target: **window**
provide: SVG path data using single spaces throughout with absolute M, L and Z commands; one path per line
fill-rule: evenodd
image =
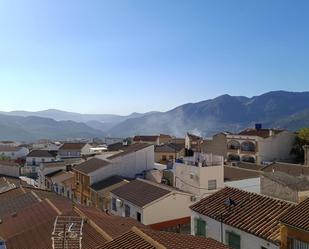
M 125 217 L 130 217 L 130 206 L 126 204 L 125 205 Z
M 232 248 L 233 249 L 238 249 L 242 248 L 240 246 L 240 236 L 233 232 L 226 231 L 226 244 Z
M 113 211 L 117 211 L 116 198 L 112 198 L 112 209 Z
M 162 155 L 162 161 L 166 161 L 167 160 L 167 156 L 166 155 Z
M 174 159 L 173 155 L 170 155 L 169 158 L 169 160 L 173 160 Z
M 195 235 L 198 236 L 205 236 L 206 238 L 206 223 L 203 219 L 197 218 L 195 220 Z
M 215 180 L 208 180 L 208 190 L 213 190 L 217 189 L 217 181 Z
M 137 212 L 136 214 L 137 218 L 137 221 L 141 222 L 141 213 Z

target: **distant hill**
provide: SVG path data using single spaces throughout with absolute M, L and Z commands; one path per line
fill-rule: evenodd
M 101 131 L 92 128 L 83 123 L 80 123 L 72 121 L 56 121 L 52 119 L 31 116 L 29 117 L 23 117 L 7 115 L 0 114 L 0 140 L 12 140 L 29 142 L 37 140 L 43 138 L 55 139 L 76 138 L 83 138 L 102 137 L 103 135 Z
M 41 111 L 34 112 L 22 111 L 0 112 L 0 114 L 14 116 L 29 117 L 29 116 L 49 118 L 58 121 L 69 121 L 67 120 L 78 122 L 82 122 L 93 128 L 98 130 L 105 131 L 122 122 L 130 118 L 141 117 L 149 113 L 141 114 L 143 113 L 133 113 L 129 115 L 125 116 L 110 114 L 82 114 L 78 113 L 70 112 L 54 109 L 49 109 Z
M 60 139 L 78 137 L 98 137 L 109 136 L 122 137 L 133 136 L 137 134 L 152 134 L 165 133 L 183 137 L 187 131 L 202 135 L 206 137 L 222 131 L 228 131 L 235 132 L 254 125 L 254 123 L 262 123 L 264 127 L 285 128 L 285 129 L 296 130 L 305 126 L 309 126 L 309 92 L 297 92 L 273 91 L 257 96 L 252 97 L 223 95 L 216 98 L 194 103 L 185 104 L 166 112 L 134 113 L 128 116 L 124 116 L 105 114 L 82 114 L 62 111 L 53 109 L 37 112 L 16 111 L 7 113 L 4 112 L 0 113 L 0 139 L 28 140 L 43 138 Z
M 221 131 L 229 131 L 236 132 L 247 127 L 252 126 L 256 123 L 261 123 L 265 126 L 296 130 L 309 124 L 309 92 L 297 92 L 275 91 L 250 98 L 239 96 L 222 95 L 216 98 L 196 103 L 185 104 L 167 112 L 159 113 L 132 119 L 128 119 L 112 128 L 107 132 L 112 135 L 127 136 L 138 134 L 168 133 L 179 136 L 183 136 L 188 130 L 206 136 L 210 136 Z

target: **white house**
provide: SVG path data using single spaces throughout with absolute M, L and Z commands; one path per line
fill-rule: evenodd
M 194 157 L 186 157 L 180 162 L 175 163 L 173 168 L 174 174 L 174 185 L 177 189 L 194 194 L 198 197 L 204 197 L 224 187 L 224 160 L 222 156 L 217 156 L 209 154 L 194 153 Z
M 57 157 L 56 153 L 52 151 L 44 150 L 33 150 L 27 155 L 26 160 L 26 164 L 29 166 L 39 166 L 41 163 L 48 162 L 46 163 L 56 161 Z
M 124 147 L 122 150 L 115 154 L 106 158 L 105 156 L 97 156 L 86 161 L 74 167 L 74 171 L 76 176 L 76 182 L 79 186 L 76 186 L 76 194 L 77 198 L 80 203 L 89 204 L 90 202 L 90 186 L 100 181 L 112 176 L 117 175 L 127 178 L 134 178 L 138 175 L 142 174 L 146 171 L 154 169 L 154 146 L 147 144 L 134 144 Z
M 139 221 L 145 225 L 149 225 L 158 229 L 166 228 L 167 224 L 182 225 L 189 222 L 190 213 L 189 206 L 193 204 L 195 200 L 191 194 L 180 191 L 165 185 L 155 183 L 147 180 L 138 179 L 111 191 L 111 213 L 120 216 L 127 217 L 131 217 Z
M 235 188 L 225 187 L 225 188 L 191 206 L 191 235 L 204 236 L 208 238 L 212 238 L 223 243 L 235 249 L 280 249 L 280 226 L 279 217 L 295 205 L 288 202 L 241 190 Z
M 91 145 L 87 143 L 83 143 L 77 142 L 76 143 L 72 142 L 73 143 L 65 143 L 61 146 L 60 147 L 58 151 L 58 155 L 62 158 L 79 158 L 83 156 L 93 155 L 93 151 L 91 149 Z
M 29 152 L 29 149 L 25 147 L 7 146 L 0 146 L 0 156 L 8 157 L 9 158 L 13 160 L 19 159 L 21 158 L 25 158 Z
M 121 151 L 106 158 L 112 165 L 112 167 L 108 167 L 104 168 L 104 175 L 108 177 L 115 175 L 119 175 L 123 177 L 131 178 L 135 178 L 137 174 L 141 174 L 145 171 L 151 170 L 155 167 L 154 164 L 154 145 L 148 144 L 138 143 L 123 147 Z M 100 159 L 100 156 L 96 157 Z M 101 178 L 97 180 L 102 180 Z

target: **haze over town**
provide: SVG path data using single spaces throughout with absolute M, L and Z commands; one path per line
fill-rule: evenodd
M 0 249 L 309 249 L 309 0 L 127 0 L 0 0 Z

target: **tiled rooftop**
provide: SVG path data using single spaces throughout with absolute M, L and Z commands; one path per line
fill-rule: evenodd
M 156 135 L 138 135 L 140 136 L 135 136 L 133 139 L 133 141 L 137 142 L 142 141 L 150 142 L 154 142 L 160 137 Z
M 110 163 L 110 162 L 105 160 L 96 158 L 92 158 L 80 164 L 76 165 L 73 169 L 81 172 L 85 174 L 88 174 L 97 170 L 104 167 L 108 166 Z
M 127 155 L 146 148 L 153 145 L 148 144 L 144 143 L 137 143 L 135 144 L 129 145 L 122 148 L 122 151 L 113 155 L 108 157 L 107 159 L 111 160 L 119 157 Z
M 47 150 L 33 150 L 26 156 L 29 157 L 39 157 L 50 158 L 54 158 L 56 156 L 55 153 L 51 152 Z
M 226 187 L 225 188 L 191 206 L 192 210 L 203 215 L 219 221 L 222 219 L 223 223 L 224 223 L 274 243 L 279 243 L 280 230 L 279 219 L 284 213 L 295 205 L 284 201 L 253 193 L 251 193 L 234 188 Z M 233 201 L 236 205 L 226 205 L 227 200 Z
M 119 176 L 115 175 L 107 178 L 92 185 L 91 184 L 91 189 L 95 190 L 96 191 L 104 190 L 104 189 L 116 184 L 123 182 L 128 182 L 125 179 Z
M 275 182 L 276 182 L 282 185 L 298 191 L 304 191 L 309 190 L 309 181 L 307 177 L 302 175 L 303 176 L 295 176 L 288 174 L 284 172 L 277 171 L 275 172 L 265 172 L 264 171 L 263 176 L 268 178 Z
M 87 144 L 85 143 L 65 143 L 58 149 L 60 150 L 75 151 L 79 151 Z
M 307 199 L 300 203 L 296 206 L 283 215 L 280 220 L 281 222 L 290 226 L 298 228 L 309 232 L 309 198 L 307 198 Z
M 124 248 L 147 249 L 163 248 L 170 249 L 228 249 L 229 247 L 212 239 L 207 238 L 181 234 L 150 230 L 148 229 L 139 229 L 134 227 L 130 230 L 119 237 L 110 242 L 109 242 L 97 248 L 100 249 L 115 249 Z
M 270 137 L 270 135 L 271 131 L 276 135 L 282 132 L 284 130 L 270 129 L 258 129 L 250 128 L 245 130 L 244 130 L 239 133 L 239 135 L 254 136 L 258 136 L 264 138 Z
M 119 236 L 128 231 L 134 226 L 142 228 L 146 228 L 146 226 L 131 218 L 127 218 L 116 216 L 97 210 L 97 209 L 79 205 L 75 208 L 77 208 L 77 212 L 79 212 L 83 215 L 87 217 L 89 219 L 93 221 L 112 238 L 115 238 Z
M 261 170 L 265 172 L 270 172 L 277 171 L 284 172 L 288 174 L 296 176 L 303 175 L 309 175 L 309 167 L 307 166 L 297 164 L 283 163 L 279 162 L 275 162 L 275 163 L 268 165 L 262 168 Z
M 160 198 L 170 193 L 173 190 L 169 190 L 166 188 L 161 187 L 141 180 L 135 180 L 125 185 L 111 191 L 111 193 L 112 193 L 118 197 L 127 201 L 139 207 L 143 207 Z

